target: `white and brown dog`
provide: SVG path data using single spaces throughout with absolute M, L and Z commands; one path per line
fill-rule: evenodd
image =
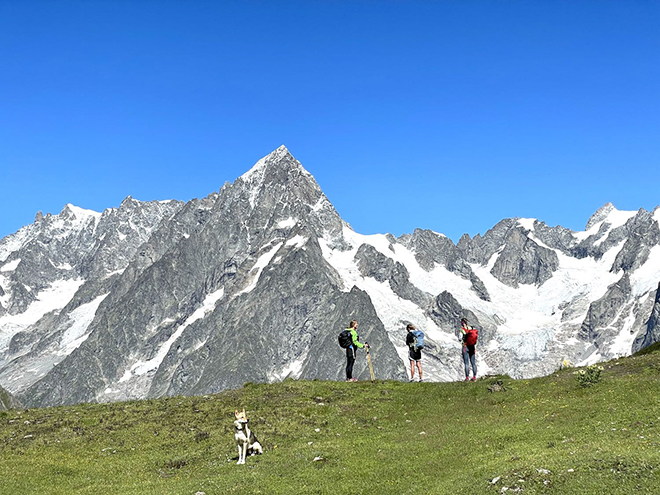
M 254 434 L 248 427 L 248 419 L 245 412 L 245 408 L 241 411 L 235 410 L 235 419 L 234 423 L 235 429 L 235 439 L 237 443 L 238 451 L 239 455 L 237 464 L 245 464 L 245 459 L 248 452 L 250 455 L 261 454 L 263 453 L 262 447 Z

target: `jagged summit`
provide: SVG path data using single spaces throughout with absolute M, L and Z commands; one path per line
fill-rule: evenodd
M 267 176 L 275 174 L 279 175 L 283 173 L 300 172 L 311 178 L 312 176 L 290 152 L 284 145 L 283 145 L 261 159 L 249 170 L 239 178 L 244 182 L 249 183 L 262 183 Z
M 295 204 L 304 204 L 315 210 L 326 207 L 330 204 L 315 179 L 289 151 L 285 146 L 281 146 L 268 155 L 259 160 L 250 170 L 238 178 L 234 184 L 242 191 L 241 195 L 248 200 L 250 207 L 264 206 L 269 207 L 276 203 Z
M 589 230 L 596 224 L 601 222 L 607 218 L 612 211 L 616 211 L 615 206 L 610 202 L 608 202 L 594 213 L 587 222 L 585 230 Z
M 70 203 L 67 203 L 62 210 L 58 216 L 64 219 L 76 219 L 81 220 L 86 219 L 92 217 L 97 219 L 101 217 L 101 213 L 91 210 L 78 207 Z

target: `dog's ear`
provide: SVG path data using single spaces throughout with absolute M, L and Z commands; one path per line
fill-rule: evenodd
M 244 407 L 242 412 L 244 417 L 246 417 L 246 414 L 245 409 Z

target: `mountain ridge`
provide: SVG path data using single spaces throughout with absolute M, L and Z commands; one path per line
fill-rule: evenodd
M 361 321 L 361 334 L 370 340 L 379 377 L 406 379 L 405 323 L 414 322 L 429 338 L 423 365 L 428 379 L 443 381 L 461 379 L 462 369 L 455 322 L 464 315 L 482 329 L 478 358 L 480 373 L 502 372 L 521 377 L 549 374 L 564 360 L 588 364 L 655 343 L 660 333 L 655 315 L 660 274 L 660 211 L 620 212 L 609 202 L 591 216 L 583 233 L 548 225 L 535 219 L 505 218 L 483 235 L 463 236 L 456 244 L 443 234 L 421 229 L 401 236 L 357 234 L 339 215 L 312 175 L 282 145 L 232 182 L 203 199 L 142 203 L 128 196 L 119 207 L 95 214 L 67 204 L 59 215 L 38 215 L 35 223 L 0 241 L 0 383 L 28 406 L 208 393 L 239 386 L 245 381 L 276 381 L 289 378 L 341 379 L 344 358 L 334 335 L 353 317 Z M 365 377 L 365 360 L 358 360 L 356 375 Z

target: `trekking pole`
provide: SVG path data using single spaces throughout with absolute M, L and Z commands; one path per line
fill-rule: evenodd
M 367 355 L 367 359 L 369 368 L 370 376 L 372 382 L 375 381 L 375 376 L 374 374 L 372 362 L 370 354 L 369 346 L 367 345 L 366 351 Z

